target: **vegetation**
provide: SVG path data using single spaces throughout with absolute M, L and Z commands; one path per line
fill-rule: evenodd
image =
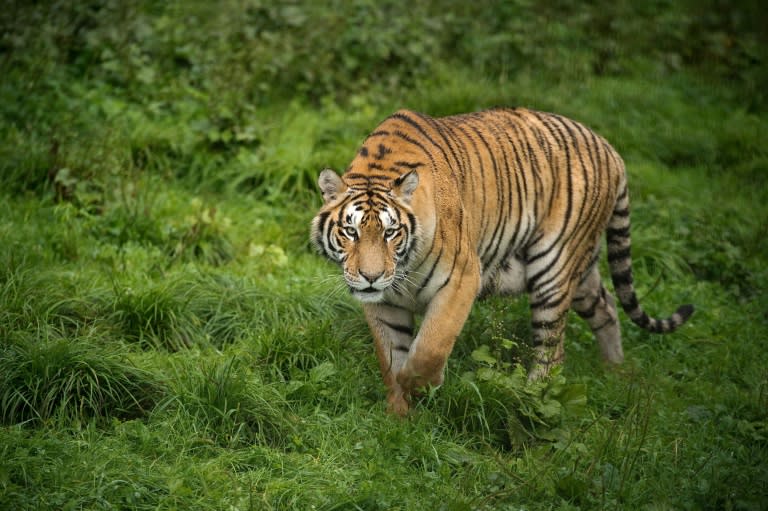
M 764 7 L 758 2 L 574 2 L 569 0 L 490 2 L 337 0 L 326 2 L 94 0 L 87 2 L 10 2 L 0 13 L 0 324 L 0 509 L 444 509 L 765 509 L 768 502 L 768 314 L 768 80 Z M 321 167 L 343 169 L 366 133 L 396 108 L 407 107 L 438 115 L 481 109 L 500 104 L 529 106 L 568 115 L 596 129 L 614 144 L 628 163 L 633 201 L 633 255 L 641 298 L 649 311 L 664 314 L 683 302 L 695 303 L 698 312 L 681 331 L 662 337 L 642 332 L 622 316 L 627 363 L 615 372 L 602 367 L 588 327 L 574 315 L 567 330 L 567 364 L 547 382 L 528 384 L 518 363 L 529 333 L 526 300 L 491 299 L 476 306 L 449 363 L 446 384 L 420 401 L 412 417 L 400 421 L 384 415 L 382 385 L 360 309 L 343 290 L 338 270 L 310 251 L 307 225 L 320 201 L 314 182 Z

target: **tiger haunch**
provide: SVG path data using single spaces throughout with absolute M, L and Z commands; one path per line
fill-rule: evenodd
M 614 364 L 624 361 L 615 302 L 603 286 L 597 267 L 601 234 L 606 233 L 612 281 L 621 305 L 634 323 L 652 332 L 669 333 L 684 323 L 693 312 L 692 305 L 681 306 L 670 318 L 660 320 L 649 317 L 639 305 L 633 286 L 630 250 L 629 200 L 623 160 L 605 140 L 577 122 L 555 115 L 524 109 L 497 109 L 436 119 L 403 109 L 388 118 L 367 137 L 343 177 L 326 168 L 317 180 L 325 203 L 311 223 L 311 241 L 320 252 L 342 266 L 345 281 L 353 295 L 360 300 L 373 335 L 380 366 L 388 392 L 388 410 L 401 415 L 407 413 L 411 396 L 421 387 L 441 384 L 446 360 L 477 296 L 488 294 L 515 294 L 525 291 L 529 294 L 536 359 L 529 375 L 533 379 L 544 375 L 563 359 L 563 331 L 568 310 L 573 309 L 590 324 L 605 360 Z M 414 331 L 414 314 L 424 314 L 418 333 Z

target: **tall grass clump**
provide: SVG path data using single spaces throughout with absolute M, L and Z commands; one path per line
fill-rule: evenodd
M 17 261 L 12 257 L 6 256 L 0 271 L 0 299 L 4 305 L 0 310 L 0 335 L 5 338 L 9 338 L 13 333 L 25 329 L 35 322 L 34 317 L 41 312 L 38 304 L 39 298 L 34 291 L 37 283 L 30 285 L 33 273 L 31 268 L 27 266 L 23 260 Z
M 114 347 L 99 347 L 89 338 L 37 338 L 32 335 L 4 343 L 0 349 L 0 409 L 3 424 L 34 423 L 45 423 L 53 419 L 76 420 L 102 419 L 112 417 L 125 419 L 145 416 L 162 394 L 162 386 L 155 374 L 132 365 L 124 352 Z
M 192 311 L 190 303 L 194 298 L 195 288 L 184 282 L 170 279 L 160 282 L 151 282 L 138 288 L 115 283 L 114 297 L 108 317 L 110 322 L 115 325 L 118 335 L 127 342 L 135 344 L 144 349 L 160 349 L 170 351 L 176 351 L 201 344 L 203 340 L 200 331 L 200 320 Z
M 103 295 L 98 288 L 71 272 L 59 272 L 37 268 L 31 265 L 22 254 L 19 258 L 9 257 L 5 258 L 5 267 L 0 272 L 0 303 L 4 304 L 0 310 L 0 338 L 10 340 L 30 334 L 48 336 L 89 336 L 107 326 L 100 316 L 100 303 Z
M 653 489 L 642 483 L 653 470 L 653 462 L 648 460 L 648 449 L 658 441 L 653 432 L 653 423 L 655 419 L 653 390 L 646 387 L 646 382 L 630 381 L 627 385 L 626 395 L 602 414 L 582 421 L 582 425 L 573 432 L 569 442 L 560 444 L 555 459 L 560 465 L 555 475 L 557 493 L 585 507 L 602 508 L 620 506 L 624 503 L 650 499 Z M 587 438 L 595 448 L 594 452 L 586 452 L 584 448 Z
M 158 414 L 167 414 L 179 423 L 179 428 L 192 428 L 189 433 L 221 447 L 233 448 L 256 444 L 277 447 L 284 447 L 290 444 L 292 433 L 296 430 L 298 418 L 294 413 L 279 388 L 262 380 L 257 373 L 248 367 L 246 363 L 234 357 L 217 358 L 194 365 L 176 365 L 170 395 L 158 407 Z
M 299 325 L 311 320 L 316 312 L 311 300 L 303 296 L 292 292 L 283 285 L 272 282 L 263 282 L 249 275 L 238 277 L 225 272 L 209 271 L 205 273 L 196 272 L 187 284 L 190 297 L 188 306 L 199 327 L 199 331 L 209 344 L 220 349 L 239 341 L 266 335 L 271 337 L 275 329 L 283 319 Z

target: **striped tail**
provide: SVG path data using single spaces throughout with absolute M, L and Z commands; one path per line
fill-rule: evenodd
M 608 259 L 612 280 L 616 294 L 625 312 L 635 324 L 651 332 L 658 333 L 667 333 L 675 330 L 687 321 L 694 311 L 694 307 L 690 304 L 682 305 L 669 317 L 665 319 L 657 319 L 649 316 L 642 308 L 638 301 L 633 284 L 633 279 L 631 259 L 630 221 L 629 214 L 629 200 L 626 182 L 624 182 L 622 190 L 617 200 L 606 231 L 607 239 Z

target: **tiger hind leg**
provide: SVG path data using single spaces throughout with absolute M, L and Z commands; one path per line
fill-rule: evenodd
M 576 294 L 572 303 L 572 307 L 589 325 L 598 343 L 602 357 L 607 362 L 613 364 L 621 364 L 624 359 L 619 322 L 614 297 L 607 292 L 603 284 L 597 267 L 593 266 L 587 273 L 577 289 Z
M 569 293 L 564 296 L 544 298 L 536 293 L 531 293 L 531 321 L 534 353 L 534 359 L 528 374 L 528 379 L 532 381 L 547 376 L 552 368 L 562 363 L 564 356 L 564 344 L 563 340 L 567 314 L 570 306 Z

